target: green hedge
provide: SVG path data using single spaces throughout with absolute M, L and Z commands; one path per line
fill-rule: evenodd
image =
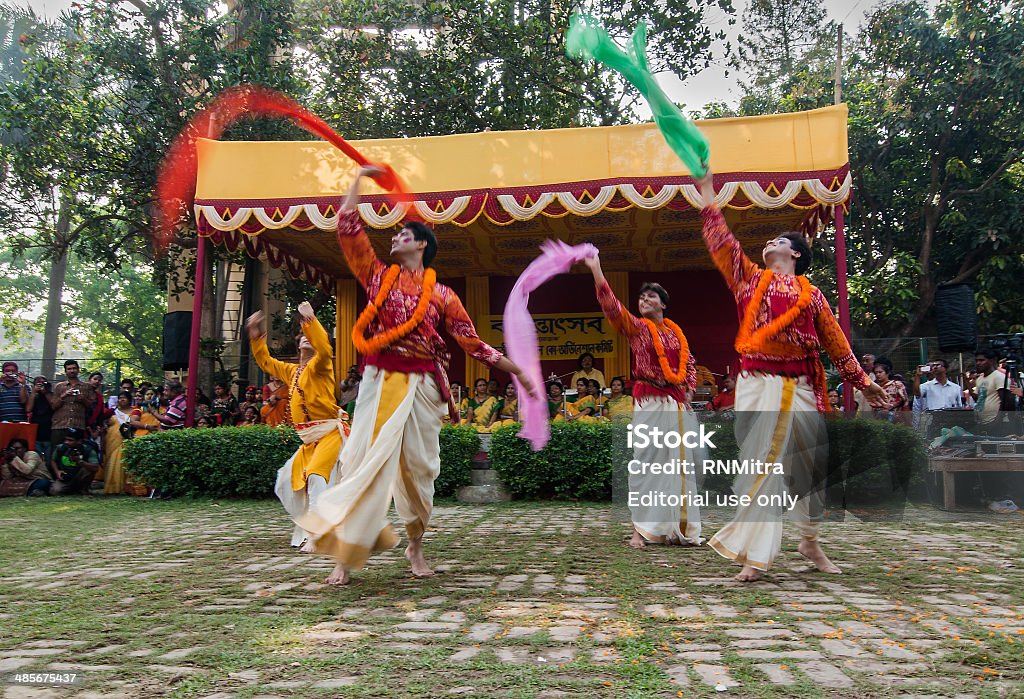
M 278 470 L 302 443 L 294 429 L 253 426 L 178 430 L 157 433 L 125 442 L 123 454 L 125 468 L 134 478 L 154 488 L 170 490 L 179 495 L 218 497 L 265 497 L 272 494 Z
M 481 440 L 475 428 L 445 425 L 440 432 L 440 452 L 441 468 L 439 477 L 435 480 L 435 496 L 453 496 L 457 489 L 471 483 L 472 460 L 481 449 Z
M 551 441 L 542 451 L 533 452 L 526 441 L 517 437 L 519 425 L 510 425 L 493 432 L 489 454 L 490 463 L 513 494 L 522 498 L 556 498 L 606 500 L 611 499 L 613 425 L 609 423 L 559 423 L 551 424 Z
M 166 431 L 127 441 L 124 446 L 124 466 L 134 479 L 158 489 L 170 490 L 179 495 L 215 497 L 239 497 L 252 498 L 272 496 L 278 469 L 302 444 L 293 428 L 255 426 Z M 472 429 L 445 426 L 440 433 L 441 473 L 434 485 L 438 496 L 452 495 L 457 487 L 471 483 L 471 461 L 480 448 L 479 435 Z
M 492 466 L 515 496 L 521 498 L 611 499 L 613 464 L 622 464 L 631 457 L 626 452 L 624 427 L 607 423 L 553 423 L 551 442 L 540 452 L 532 452 L 526 441 L 516 437 L 519 428 L 515 425 L 500 429 L 493 435 L 489 457 Z M 926 456 L 923 443 L 916 433 L 906 427 L 879 420 L 835 417 L 827 420 L 829 440 L 829 473 L 847 473 L 846 490 L 863 501 L 881 500 L 897 493 L 899 486 L 920 480 L 926 468 Z M 738 458 L 739 452 L 732 421 L 705 420 L 706 430 L 717 432 L 713 438 L 716 448 L 709 458 L 725 460 Z M 731 492 L 732 478 L 725 474 L 707 476 L 702 489 L 714 492 Z

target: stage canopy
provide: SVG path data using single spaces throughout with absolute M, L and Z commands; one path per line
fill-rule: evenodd
M 570 243 L 591 242 L 601 248 L 604 267 L 611 271 L 670 271 L 711 267 L 700 236 L 700 197 L 691 177 L 652 123 L 624 126 L 490 133 L 352 142 L 371 161 L 390 163 L 416 195 L 415 209 L 437 232 L 441 248 L 436 265 L 441 278 L 474 275 L 516 275 L 535 257 L 540 241 L 552 236 Z M 200 234 L 233 250 L 240 247 L 333 294 L 336 282 L 350 277 L 335 239 L 336 209 L 357 167 L 329 144 L 321 142 L 226 142 L 201 140 L 198 148 L 199 164 L 195 210 Z M 806 112 L 697 122 L 709 141 L 719 200 L 736 235 L 757 259 L 764 240 L 777 233 L 830 220 L 832 207 L 845 204 L 850 194 L 846 105 Z M 371 237 L 383 260 L 390 248 L 390 232 L 407 212 L 391 208 L 372 182 L 367 182 L 360 213 L 368 228 L 389 229 Z

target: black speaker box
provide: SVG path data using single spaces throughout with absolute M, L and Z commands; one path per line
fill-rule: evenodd
M 977 320 L 974 294 L 972 286 L 965 284 L 958 284 L 938 288 L 936 292 L 935 303 L 935 313 L 939 348 L 943 352 L 975 352 L 977 345 Z
M 187 368 L 189 359 L 189 349 L 192 321 L 192 311 L 177 311 L 164 314 L 163 326 L 163 371 L 174 371 Z

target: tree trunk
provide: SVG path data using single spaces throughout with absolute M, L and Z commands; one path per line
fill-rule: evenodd
M 67 238 L 70 231 L 70 206 L 66 199 L 62 197 L 58 214 L 55 236 L 56 249 L 58 253 L 51 263 L 49 278 L 49 286 L 46 319 L 43 344 L 43 353 L 41 373 L 52 379 L 56 376 L 57 351 L 62 318 L 62 297 L 68 265 L 68 252 L 69 242 Z

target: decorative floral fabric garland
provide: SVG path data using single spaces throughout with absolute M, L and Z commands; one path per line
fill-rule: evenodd
M 810 304 L 812 299 L 811 292 L 812 287 L 806 277 L 802 275 L 796 277 L 800 287 L 800 293 L 796 304 L 765 326 L 755 332 L 754 327 L 758 313 L 768 288 L 775 275 L 771 270 L 765 270 L 745 311 L 743 320 L 735 345 L 736 351 L 742 355 L 755 354 L 764 352 L 766 342 L 791 325 Z
M 352 340 L 355 347 L 360 354 L 367 356 L 379 354 L 383 349 L 393 345 L 408 335 L 422 323 L 426 315 L 436 282 L 436 272 L 432 267 L 425 270 L 422 292 L 413 316 L 408 320 L 397 327 L 385 330 L 379 335 L 367 339 L 365 333 L 370 323 L 377 315 L 398 279 L 401 269 L 399 265 L 391 265 L 385 275 L 375 299 L 366 306 L 355 323 L 352 332 Z
M 686 381 L 686 376 L 689 359 L 689 348 L 687 339 L 679 326 L 667 318 L 662 319 L 664 324 L 677 338 L 680 344 L 679 373 L 672 371 L 666 355 L 665 349 L 656 325 L 653 321 L 647 318 L 642 318 L 650 333 L 660 367 L 668 383 L 675 385 L 684 385 Z

